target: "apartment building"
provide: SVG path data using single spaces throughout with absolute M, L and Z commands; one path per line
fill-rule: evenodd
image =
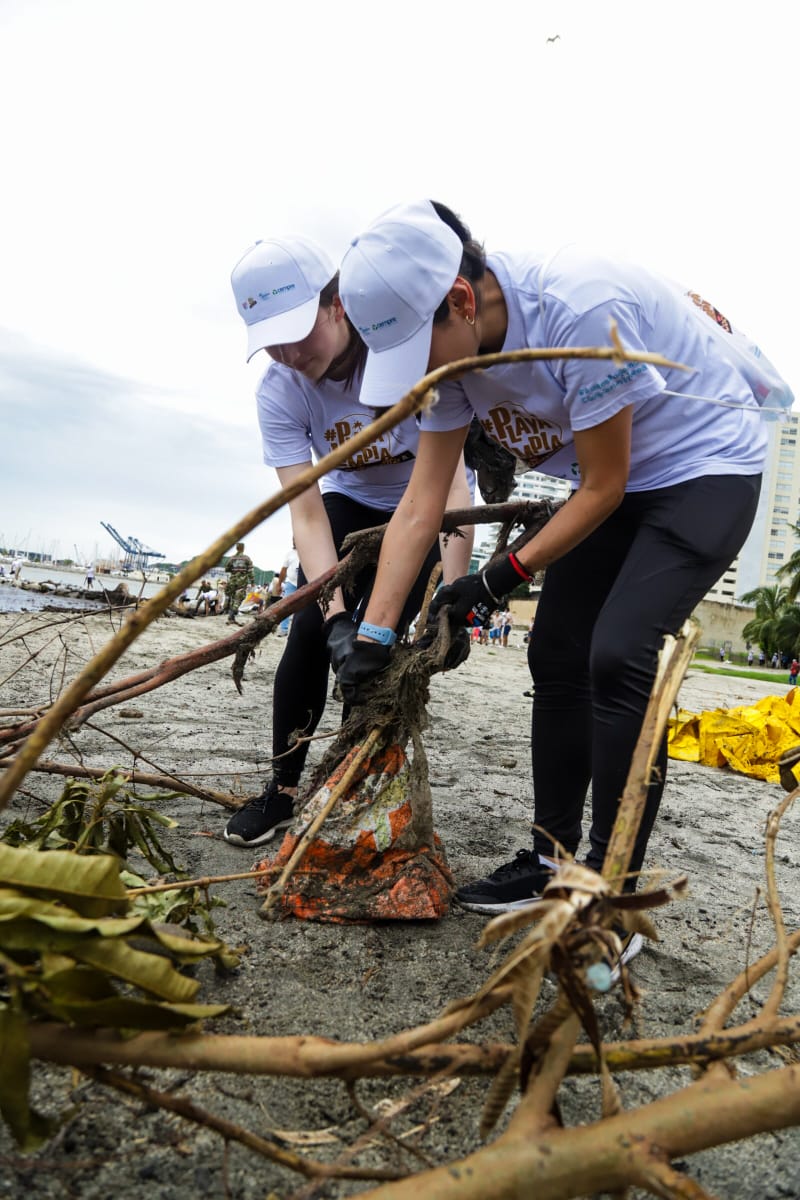
M 769 443 L 759 504 L 752 530 L 737 559 L 707 595 L 707 599 L 731 603 L 758 586 L 770 586 L 783 582 L 777 578 L 777 571 L 800 546 L 800 542 L 789 526 L 800 523 L 800 459 L 798 455 L 798 433 L 800 429 L 800 416 L 791 412 L 785 422 L 773 421 L 769 423 Z

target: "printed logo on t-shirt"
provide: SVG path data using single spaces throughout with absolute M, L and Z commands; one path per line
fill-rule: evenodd
M 629 363 L 624 366 L 595 381 L 579 389 L 577 398 L 583 403 L 589 403 L 605 399 L 618 388 L 630 383 L 640 375 L 645 374 L 648 368 L 642 363 Z
M 481 423 L 488 436 L 506 447 L 519 458 L 530 464 L 535 469 L 563 447 L 563 429 L 553 422 L 507 405 L 498 405 L 491 409 Z
M 689 291 L 687 294 L 691 300 L 728 333 L 732 333 L 732 326 L 726 317 L 722 314 L 709 302 L 705 300 L 696 292 Z
M 375 441 L 355 452 L 339 466 L 338 470 L 351 471 L 360 470 L 370 467 L 391 465 L 410 461 L 414 456 L 408 449 L 394 454 L 391 447 L 391 430 L 378 437 Z M 364 421 L 352 417 L 348 419 L 341 419 L 325 430 L 324 436 L 332 450 L 344 444 L 364 428 Z

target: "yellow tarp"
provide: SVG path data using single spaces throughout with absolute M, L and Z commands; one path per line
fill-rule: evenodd
M 800 688 L 789 689 L 785 697 L 769 696 L 752 705 L 703 712 L 697 715 L 680 709 L 678 716 L 670 719 L 668 729 L 669 757 L 712 766 L 728 766 L 741 773 L 775 783 L 779 782 L 778 760 L 783 753 L 800 742 Z

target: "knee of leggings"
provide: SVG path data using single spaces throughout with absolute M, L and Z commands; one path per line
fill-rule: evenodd
M 570 645 L 568 641 L 554 641 L 544 637 L 538 637 L 534 635 L 529 639 L 527 651 L 528 666 L 537 685 L 551 681 L 559 682 L 565 678 L 573 678 L 581 671 L 585 670 L 586 663 L 583 651 Z
M 590 671 L 593 690 L 597 696 L 618 693 L 620 688 L 624 689 L 636 679 L 644 680 L 650 673 L 643 659 L 643 647 L 630 645 L 625 637 L 619 637 L 610 642 L 602 641 L 593 645 L 590 657 Z
M 317 604 L 311 604 L 295 613 L 292 620 L 289 636 L 294 640 L 300 637 L 305 640 L 316 637 L 320 637 L 324 620 Z

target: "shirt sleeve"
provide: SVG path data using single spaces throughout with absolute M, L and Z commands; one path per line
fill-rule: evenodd
M 573 430 L 589 429 L 608 420 L 625 407 L 660 395 L 666 384 L 656 367 L 646 363 L 629 362 L 619 365 L 608 359 L 561 359 L 554 361 L 552 371 L 564 391 L 564 403 Z M 642 329 L 642 315 L 638 306 L 630 302 L 611 298 L 582 313 L 575 313 L 568 306 L 549 299 L 546 320 L 546 335 L 549 345 L 566 348 L 610 346 L 611 320 L 616 322 L 618 335 L 626 350 L 648 351 Z
M 262 438 L 263 460 L 266 465 L 275 468 L 306 463 L 312 461 L 311 428 L 306 400 L 301 388 L 288 371 L 274 363 L 263 376 L 256 393 L 258 418 Z
M 437 387 L 438 398 L 435 404 L 427 411 L 423 411 L 417 419 L 422 431 L 448 431 L 469 426 L 473 416 L 473 410 L 462 385 L 458 382 L 447 381 Z

